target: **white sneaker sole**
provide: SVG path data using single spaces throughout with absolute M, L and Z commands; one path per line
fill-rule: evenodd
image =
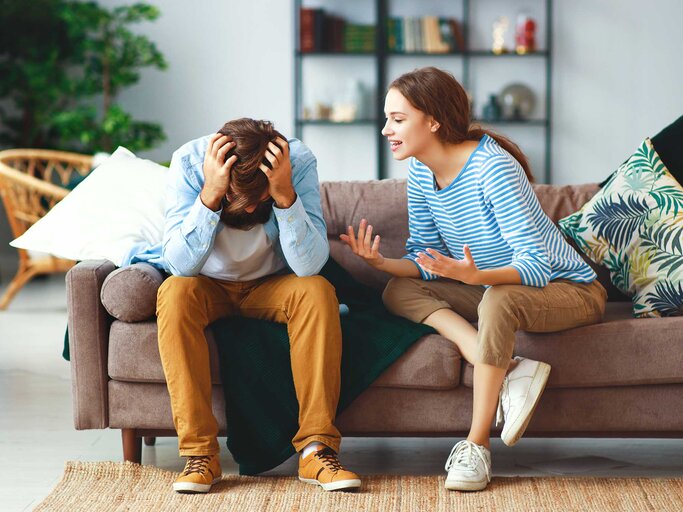
M 341 490 L 356 489 L 360 487 L 361 483 L 360 479 L 343 480 L 329 483 L 322 483 L 315 479 L 308 479 L 300 477 L 299 478 L 300 481 L 308 484 L 317 485 L 321 486 L 325 491 L 334 491 Z
M 507 446 L 512 446 L 516 444 L 523 435 L 539 402 L 547 382 L 551 368 L 547 363 L 539 362 L 538 367 L 532 379 L 531 385 L 521 412 L 511 425 L 506 422 L 504 430 L 501 434 L 501 438 Z
M 201 484 L 189 482 L 178 482 L 173 484 L 173 491 L 180 493 L 208 493 L 213 485 L 218 483 L 222 480 L 222 476 L 213 480 L 212 484 Z
M 487 481 L 483 481 L 475 482 L 471 481 L 445 480 L 445 487 L 447 490 L 462 491 L 479 491 L 485 489 L 489 483 Z

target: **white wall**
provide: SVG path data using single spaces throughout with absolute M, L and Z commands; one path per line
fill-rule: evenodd
M 653 0 L 647 3 L 636 0 L 554 0 L 552 181 L 560 184 L 601 180 L 633 150 L 644 136 L 651 135 L 683 113 L 683 29 L 683 2 L 676 0 Z M 171 65 L 167 72 L 147 71 L 139 84 L 123 93 L 120 101 L 139 118 L 161 121 L 170 139 L 146 155 L 158 160 L 168 159 L 172 151 L 186 140 L 218 128 L 225 120 L 240 116 L 272 119 L 283 132 L 293 132 L 293 21 L 292 0 L 236 2 L 205 0 L 189 8 L 170 0 L 156 0 L 163 17 L 140 29 L 158 43 Z M 304 136 L 318 156 L 320 174 L 323 179 L 371 178 L 375 163 L 374 137 L 371 128 L 315 128 L 306 128 Z M 473 87 L 478 98 L 498 90 L 518 75 L 505 63 L 473 63 Z M 476 0 L 473 4 L 472 38 L 478 47 L 488 43 L 489 23 L 499 12 L 514 17 L 515 11 L 506 0 Z M 307 91 L 314 90 L 327 79 L 339 80 L 350 66 L 365 68 L 369 83 L 374 81 L 370 65 L 331 59 L 324 63 L 306 65 Z M 520 142 L 531 158 L 538 175 L 542 175 L 543 151 L 540 127 L 515 127 L 502 130 Z M 331 5 L 335 10 L 364 23 L 374 15 L 365 0 L 311 0 L 307 5 Z M 435 63 L 451 69 L 458 75 L 458 60 L 420 58 L 389 64 L 392 76 L 417 66 Z M 515 61 L 514 65 L 522 75 L 526 75 L 541 99 L 543 92 L 541 63 Z M 543 0 L 520 2 L 519 6 L 544 20 Z M 406 0 L 394 0 L 394 13 L 408 15 L 417 8 Z M 443 11 L 444 0 L 431 0 L 419 8 Z M 401 176 L 405 169 L 403 164 L 390 166 L 391 176 Z M 104 0 L 109 5 L 124 3 L 118 0 Z M 352 148 L 341 155 L 339 147 Z M 538 41 L 544 45 L 542 29 Z M 460 13 L 459 1 L 453 9 Z
M 175 0 L 149 0 L 161 9 L 161 17 L 153 23 L 140 24 L 138 30 L 155 42 L 168 61 L 169 67 L 166 71 L 146 70 L 138 84 L 122 92 L 119 102 L 138 119 L 161 122 L 169 140 L 144 155 L 159 161 L 169 160 L 173 151 L 188 140 L 217 130 L 228 120 L 245 116 L 272 120 L 283 133 L 293 129 L 293 69 L 292 50 L 293 16 L 291 0 L 253 0 L 249 1 L 203 0 L 196 2 L 179 2 Z M 100 4 L 110 6 L 133 3 L 133 0 L 99 0 Z
M 683 3 L 679 0 L 653 0 L 646 2 L 635 0 L 557 0 L 555 9 L 554 102 L 553 176 L 556 183 L 576 183 L 600 180 L 632 153 L 645 136 L 652 135 L 683 114 L 683 29 Z

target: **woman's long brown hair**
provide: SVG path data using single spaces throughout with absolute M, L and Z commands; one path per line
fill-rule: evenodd
M 470 105 L 466 91 L 458 81 L 449 73 L 435 67 L 424 67 L 401 75 L 390 84 L 389 89 L 395 88 L 416 108 L 424 113 L 433 117 L 440 125 L 436 133 L 440 140 L 445 143 L 456 144 L 471 140 L 478 141 L 486 134 L 490 136 L 519 162 L 530 182 L 534 181 L 527 158 L 517 145 L 507 138 L 501 135 L 472 123 Z

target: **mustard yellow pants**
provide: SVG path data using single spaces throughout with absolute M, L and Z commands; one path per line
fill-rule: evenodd
M 220 450 L 217 439 L 218 425 L 211 408 L 211 379 L 208 347 L 204 333 L 206 327 L 219 318 L 234 315 L 263 319 L 286 324 L 289 336 L 292 373 L 299 406 L 299 429 L 292 442 L 296 450 L 301 451 L 309 442 L 318 441 L 335 450 L 339 450 L 341 435 L 333 423 L 339 398 L 341 353 L 342 347 L 338 303 L 333 285 L 321 276 L 299 277 L 290 274 L 272 276 L 245 282 L 226 282 L 204 276 L 190 277 L 170 276 L 159 288 L 157 300 L 158 334 L 159 349 L 170 396 L 174 423 L 179 439 L 179 451 L 181 456 L 218 454 Z

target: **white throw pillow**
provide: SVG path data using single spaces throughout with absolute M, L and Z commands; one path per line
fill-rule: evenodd
M 123 147 L 119 147 L 107 160 L 102 163 L 80 184 L 24 234 L 10 243 L 14 247 L 51 254 L 55 256 L 74 260 L 107 259 L 119 267 L 134 245 L 146 242 L 151 246 L 162 241 L 165 212 L 164 207 L 165 185 L 167 168 L 151 161 L 139 158 Z

